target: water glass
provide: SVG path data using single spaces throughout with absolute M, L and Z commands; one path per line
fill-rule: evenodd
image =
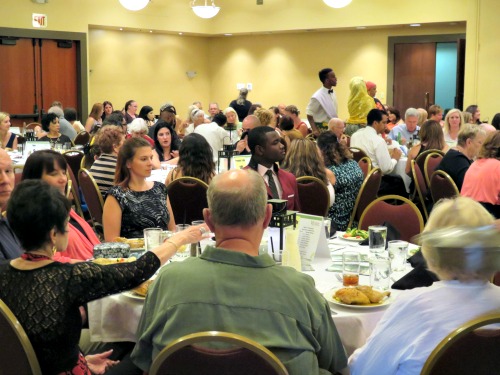
M 191 244 L 191 256 L 197 256 L 201 255 L 202 250 L 200 241 L 199 243 Z M 191 222 L 191 225 L 194 226 L 205 224 L 205 221 L 203 220 L 196 220 Z M 204 237 L 208 235 L 208 233 L 207 232 L 204 236 Z
M 396 240 L 394 241 L 388 241 L 388 248 L 389 256 L 391 260 L 391 267 L 393 271 L 403 271 L 405 268 L 407 257 L 408 247 L 409 243 L 405 241 Z
M 186 245 L 180 245 L 175 256 L 175 258 L 186 258 L 190 256 L 190 252 L 188 250 L 187 252 L 188 246 Z M 186 224 L 177 224 L 176 227 L 176 232 L 180 232 L 190 227 L 192 225 Z
M 168 162 L 164 161 L 163 161 L 161 162 L 160 163 L 160 169 L 163 170 L 168 170 Z
M 391 275 L 391 262 L 390 258 L 386 257 L 378 257 L 374 256 L 369 258 L 370 276 L 370 284 L 374 289 L 381 290 L 386 290 L 390 289 L 391 281 L 390 277 Z
M 342 255 L 342 277 L 344 286 L 356 286 L 359 284 L 360 262 L 360 253 L 355 251 L 345 251 Z
M 383 226 L 376 225 L 368 227 L 369 237 L 369 248 L 370 252 L 375 253 L 381 253 L 385 251 L 386 245 L 387 231 L 387 227 Z
M 149 251 L 156 247 L 157 247 L 163 242 L 162 233 L 163 232 L 161 228 L 147 228 L 143 230 L 144 236 L 144 242 L 146 251 Z
M 271 254 L 273 259 L 277 264 L 281 264 L 282 262 L 282 260 L 283 250 L 278 249 L 274 249 Z
M 325 218 L 324 219 L 324 223 L 326 238 L 327 242 L 330 238 L 331 226 L 331 219 L 327 217 Z

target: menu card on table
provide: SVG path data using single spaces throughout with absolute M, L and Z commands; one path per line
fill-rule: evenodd
M 327 243 L 324 222 L 324 218 L 320 216 L 309 215 L 301 213 L 297 213 L 298 231 L 298 245 L 301 257 L 302 271 L 310 271 L 314 270 L 311 264 L 316 254 L 320 258 L 329 258 L 330 256 Z

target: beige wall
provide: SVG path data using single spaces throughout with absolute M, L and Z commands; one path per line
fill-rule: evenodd
M 215 0 L 223 8 L 214 20 L 202 20 L 193 15 L 186 0 L 155 0 L 142 12 L 125 11 L 116 0 L 51 0 L 45 5 L 35 4 L 28 0 L 2 0 L 2 14 L 0 27 L 31 28 L 31 12 L 47 13 L 50 30 L 86 32 L 89 37 L 89 102 L 110 99 L 119 105 L 132 95 L 141 104 L 147 102 L 156 107 L 165 100 L 173 100 L 178 107 L 184 107 L 194 99 L 199 99 L 206 103 L 213 98 L 224 105 L 236 96 L 236 82 L 253 82 L 254 89 L 249 98 L 270 105 L 279 100 L 297 104 L 303 111 L 309 95 L 318 85 L 316 71 L 323 66 L 332 65 L 340 79 L 338 90 L 342 116 L 346 115 L 345 110 L 346 86 L 353 75 L 362 75 L 377 82 L 381 92 L 386 94 L 387 56 L 387 36 L 392 35 L 413 35 L 417 33 L 452 33 L 448 27 L 416 30 L 398 25 L 414 22 L 428 23 L 465 21 L 467 37 L 465 88 L 465 103 L 477 102 L 485 115 L 491 118 L 496 111 L 500 111 L 494 94 L 500 79 L 497 74 L 500 26 L 496 21 L 497 0 L 426 0 L 416 1 L 384 0 L 384 4 L 370 0 L 354 0 L 347 8 L 336 10 L 328 7 L 320 0 L 264 0 L 264 6 L 257 6 L 254 1 Z M 107 32 L 100 30 L 103 25 L 169 32 L 172 36 Z M 118 46 L 109 45 L 113 40 L 127 50 L 127 43 L 121 44 L 122 40 L 131 43 L 135 50 L 145 51 L 144 55 L 131 57 Z M 226 32 L 247 34 L 272 31 L 271 35 L 243 35 L 224 38 L 219 35 Z M 358 25 L 372 26 L 380 25 L 386 28 L 358 31 L 351 29 Z M 318 33 L 280 33 L 313 28 L 324 30 Z M 192 80 L 187 79 L 185 72 L 189 69 L 197 70 L 198 76 Z M 168 50 L 165 58 L 155 62 L 153 56 L 166 52 L 162 50 Z M 174 35 L 179 31 L 195 34 L 189 37 Z M 135 68 L 135 63 L 145 63 L 147 67 Z
M 209 66 L 207 57 L 209 45 L 206 37 L 191 37 L 133 32 L 126 32 L 103 30 L 89 30 L 89 85 L 90 89 L 89 98 L 89 103 L 100 102 L 107 100 L 111 101 L 116 109 L 121 109 L 127 100 L 132 99 L 138 101 L 139 109 L 143 105 L 151 105 L 157 114 L 161 105 L 167 101 L 173 102 L 175 106 L 179 108 L 179 114 L 184 116 L 187 106 L 195 100 L 206 101 L 210 90 Z M 186 71 L 197 71 L 197 76 L 191 79 L 186 76 Z
M 253 83 L 253 89 L 248 98 L 253 102 L 260 102 L 266 107 L 282 102 L 297 105 L 304 115 L 309 96 L 321 85 L 316 75 L 322 67 L 333 67 L 338 78 L 337 92 L 340 116 L 346 117 L 347 98 L 349 94 L 348 83 L 353 76 L 360 75 L 378 84 L 379 96 L 383 102 L 386 96 L 388 37 L 411 34 L 452 34 L 466 32 L 462 27 L 447 26 L 416 29 L 402 29 L 354 30 L 305 33 L 207 38 L 102 30 L 89 31 L 90 102 L 109 100 L 118 108 L 130 98 L 137 100 L 140 106 L 147 103 L 157 109 L 166 100 L 173 101 L 183 117 L 188 105 L 195 100 L 201 100 L 206 110 L 210 101 L 216 101 L 224 109 L 237 95 L 237 83 Z M 196 70 L 197 76 L 191 80 L 185 75 L 188 70 Z M 132 69 L 138 65 L 141 69 Z

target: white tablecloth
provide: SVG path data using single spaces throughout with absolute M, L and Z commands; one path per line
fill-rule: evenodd
M 407 161 L 407 157 L 401 157 L 398 161 L 394 169 L 390 174 L 400 176 L 403 180 L 407 193 L 410 193 L 410 189 L 411 179 L 406 173 L 405 170 Z
M 144 301 L 131 298 L 123 294 L 117 294 L 92 302 L 88 304 L 90 336 L 92 341 L 114 342 L 121 341 L 137 341 L 135 336 Z M 360 310 L 331 304 L 332 316 L 346 350 L 349 356 L 357 348 L 361 347 L 373 330 L 387 308 L 383 306 L 368 310 Z M 326 269 L 332 262 L 330 258 L 319 258 L 314 260 L 313 265 L 314 271 L 305 272 L 313 277 L 316 283 L 316 288 L 322 293 L 341 286 L 341 282 L 336 277 L 335 273 L 326 271 Z M 343 251 L 356 249 L 363 253 L 368 253 L 368 246 L 361 247 L 356 243 L 338 239 L 329 242 L 330 250 L 334 250 L 334 254 L 339 254 Z M 360 276 L 360 284 L 369 285 L 369 276 Z M 393 275 L 393 279 L 398 279 L 411 269 Z M 403 291 L 392 290 L 392 298 Z

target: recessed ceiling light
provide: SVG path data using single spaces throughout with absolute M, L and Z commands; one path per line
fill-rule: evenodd
M 123 28 L 119 28 L 120 31 L 123 31 Z
M 419 27 L 422 25 L 418 23 L 414 23 L 409 25 L 411 27 Z
M 183 33 L 181 32 L 179 32 L 178 35 L 183 35 Z
M 148 31 L 151 33 L 153 33 L 153 31 L 151 30 Z
M 366 26 L 359 26 L 357 27 L 355 28 L 357 29 L 366 29 Z
M 225 33 L 224 36 L 231 36 L 234 34 L 229 33 Z

